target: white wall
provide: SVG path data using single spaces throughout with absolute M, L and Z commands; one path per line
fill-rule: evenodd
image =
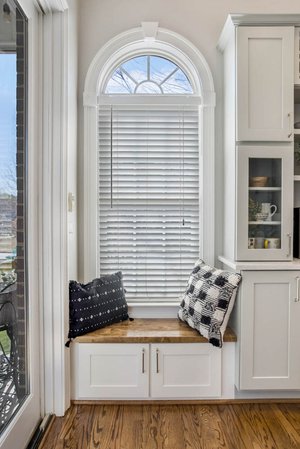
M 69 69 L 68 74 L 68 158 L 68 173 L 67 188 L 69 193 L 74 195 L 74 199 L 72 211 L 68 210 L 68 275 L 69 279 L 77 279 L 77 189 L 77 103 L 77 81 L 78 75 L 77 71 L 78 63 L 77 59 L 78 35 L 78 4 L 77 0 L 68 0 L 69 5 L 68 12 L 69 17 L 68 24 L 68 65 Z
M 216 123 L 216 253 L 222 252 L 222 172 L 223 168 L 222 147 L 222 105 L 221 101 L 222 91 L 222 68 L 221 59 L 216 47 L 219 36 L 228 13 L 300 13 L 300 0 L 157 0 L 80 0 L 79 11 L 79 70 L 78 74 L 79 112 L 78 130 L 79 134 L 79 153 L 78 157 L 79 169 L 78 187 L 82 186 L 83 166 L 83 117 L 82 96 L 85 77 L 89 66 L 96 53 L 109 39 L 122 32 L 140 25 L 141 21 L 158 21 L 160 27 L 167 28 L 180 34 L 196 45 L 206 59 L 211 69 L 214 79 L 217 96 Z M 82 268 L 80 264 L 83 238 L 82 239 L 82 230 L 79 234 L 79 273 L 82 278 Z M 82 195 L 79 195 L 79 211 L 82 210 Z M 80 230 L 82 224 L 80 212 L 78 213 Z

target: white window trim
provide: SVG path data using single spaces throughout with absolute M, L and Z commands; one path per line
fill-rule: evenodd
M 195 94 L 186 99 L 199 102 L 199 133 L 202 138 L 199 147 L 199 177 L 205 190 L 205 195 L 200 196 L 200 220 L 201 226 L 199 231 L 200 257 L 210 264 L 214 264 L 215 258 L 215 209 L 214 150 L 214 121 L 215 95 L 213 79 L 206 60 L 195 46 L 183 37 L 173 32 L 156 26 L 153 38 L 146 34 L 147 23 L 143 22 L 141 28 L 136 28 L 120 34 L 112 39 L 100 49 L 94 58 L 90 66 L 86 77 L 83 97 L 84 111 L 84 208 L 84 242 L 83 261 L 84 269 L 83 278 L 85 283 L 99 275 L 97 259 L 97 208 L 97 150 L 97 108 L 98 102 L 103 100 L 102 90 L 106 79 L 109 75 L 124 59 L 143 54 L 156 54 L 167 58 L 173 61 L 187 74 Z M 108 99 L 112 100 L 113 94 Z M 171 306 L 166 304 L 167 309 Z M 128 97 L 123 101 L 128 101 Z M 203 188 L 199 192 L 203 193 Z M 161 308 L 159 313 L 161 317 Z

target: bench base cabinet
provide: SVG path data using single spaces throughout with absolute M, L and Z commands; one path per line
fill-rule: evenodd
M 222 350 L 206 343 L 170 344 L 138 344 L 132 343 L 128 344 L 122 343 L 118 344 L 78 343 L 74 342 L 72 350 L 73 400 L 135 399 L 143 399 L 147 398 L 156 399 L 162 398 L 169 399 L 187 399 L 212 398 L 221 396 L 221 364 Z
M 187 398 L 218 397 L 221 395 L 221 350 L 210 345 L 206 344 L 160 344 L 151 346 L 151 397 L 166 398 Z

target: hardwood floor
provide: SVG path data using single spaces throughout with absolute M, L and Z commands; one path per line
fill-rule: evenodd
M 295 448 L 300 449 L 300 404 L 269 403 L 271 404 L 247 403 L 246 404 L 198 405 L 144 405 L 73 405 L 63 418 L 55 418 L 51 428 L 39 449 L 291 449 Z

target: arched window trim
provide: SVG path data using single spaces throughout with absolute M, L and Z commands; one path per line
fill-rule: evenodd
M 122 99 L 127 103 L 130 98 L 143 102 L 147 96 L 147 101 L 157 102 L 157 96 L 172 104 L 171 96 L 176 100 L 180 96 L 172 95 L 117 95 L 101 94 L 105 81 L 114 68 L 120 64 L 126 59 L 143 54 L 156 54 L 167 58 L 176 63 L 188 76 L 194 90 L 195 95 L 181 95 L 182 103 L 199 104 L 199 131 L 202 138 L 199 144 L 200 165 L 199 170 L 202 185 L 200 199 L 200 241 L 201 251 L 199 255 L 209 263 L 214 264 L 215 260 L 214 245 L 215 238 L 214 233 L 214 197 L 214 119 L 215 97 L 214 86 L 211 72 L 203 56 L 194 45 L 181 36 L 168 30 L 158 28 L 155 36 L 146 38 L 143 26 L 118 35 L 101 48 L 90 65 L 85 81 L 84 98 L 84 208 L 84 269 L 83 278 L 87 281 L 98 275 L 96 242 L 97 230 L 97 211 L 96 205 L 97 179 L 97 155 L 95 150 L 97 142 L 97 104 L 111 104 L 115 102 L 122 103 Z

